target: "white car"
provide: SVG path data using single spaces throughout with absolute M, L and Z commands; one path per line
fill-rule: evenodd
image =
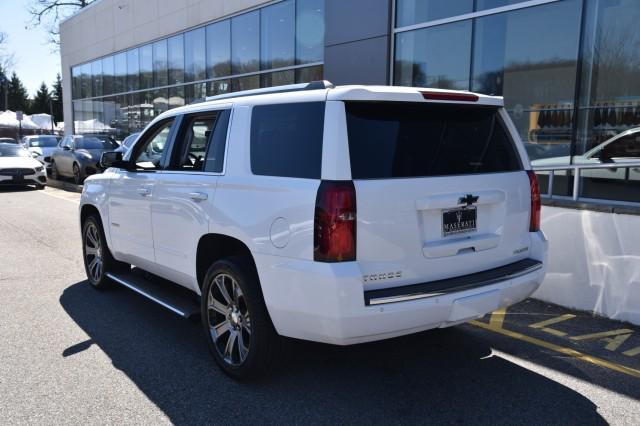
M 50 168 L 51 155 L 56 150 L 59 140 L 56 136 L 48 135 L 32 135 L 23 137 L 21 141 L 22 145 L 30 152 L 32 156 L 45 165 L 46 169 Z
M 373 341 L 466 322 L 523 300 L 536 291 L 545 274 L 547 241 L 540 229 L 540 199 L 536 180 L 521 142 L 500 98 L 460 92 L 400 87 L 356 86 L 333 87 L 328 81 L 220 95 L 208 101 L 167 111 L 147 126 L 128 153 L 103 153 L 102 164 L 107 170 L 86 180 L 81 199 L 80 215 L 86 271 L 90 285 L 101 289 L 113 281 L 127 286 L 185 317 L 194 312 L 159 283 L 151 283 L 139 269 L 184 287 L 199 297 L 203 328 L 213 357 L 226 373 L 240 379 L 265 371 L 281 347 L 282 336 L 340 345 Z
M 571 163 L 571 156 L 564 156 L 541 159 L 532 161 L 532 166 L 542 168 L 548 167 L 563 166 L 570 164 L 579 165 L 613 164 L 636 163 L 640 161 L 640 128 L 632 128 L 621 133 L 603 142 L 582 155 L 574 156 Z M 634 181 L 640 180 L 640 168 L 635 167 L 627 168 L 620 168 L 596 169 L 585 169 L 581 171 L 581 176 L 587 178 L 629 180 Z M 557 171 L 556 175 L 565 175 L 567 171 Z M 540 171 L 539 174 L 549 174 L 545 171 Z
M 0 185 L 35 185 L 37 189 L 44 189 L 47 182 L 46 172 L 43 165 L 33 157 L 25 148 L 20 145 L 11 143 L 0 143 Z

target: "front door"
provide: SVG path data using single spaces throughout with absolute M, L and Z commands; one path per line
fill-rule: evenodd
M 160 270 L 159 274 L 170 280 L 197 291 L 198 287 L 196 275 L 196 256 L 199 239 L 209 231 L 210 213 L 212 209 L 218 177 L 223 171 L 224 148 L 229 120 L 230 110 L 223 110 L 204 113 L 190 114 L 183 117 L 180 130 L 176 132 L 176 137 L 168 167 L 158 175 L 151 206 L 156 264 Z
M 173 118 L 159 123 L 147 131 L 142 137 L 131 157 L 132 167 L 128 170 L 119 170 L 111 181 L 109 203 L 109 223 L 112 247 L 115 256 L 119 259 L 153 272 L 155 261 L 150 208 L 154 196 L 158 173 L 164 167 L 165 149 L 172 134 L 173 124 Z

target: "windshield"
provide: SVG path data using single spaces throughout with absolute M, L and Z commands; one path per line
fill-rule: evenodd
M 137 138 L 139 134 L 140 133 L 135 133 L 130 135 L 125 138 L 122 144 L 124 147 L 129 148 Z
M 20 146 L 0 145 L 0 157 L 31 157 L 28 151 Z
M 118 147 L 117 143 L 108 137 L 106 136 L 87 136 L 76 139 L 76 149 L 96 149 L 109 150 L 114 149 Z
M 34 147 L 49 148 L 56 147 L 58 143 L 58 138 L 51 136 L 49 137 L 44 137 L 32 138 L 28 140 L 28 147 Z

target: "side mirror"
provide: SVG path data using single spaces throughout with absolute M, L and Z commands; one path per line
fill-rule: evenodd
M 71 149 L 71 147 L 67 145 L 65 145 L 64 147 L 63 145 L 63 150 L 66 151 L 70 151 Z
M 111 152 L 106 152 L 102 153 L 100 161 L 100 166 L 105 169 L 111 167 L 115 167 L 119 168 L 128 169 L 130 165 L 130 163 L 123 161 L 123 152 L 109 151 Z
M 38 157 L 38 153 L 36 152 L 32 152 L 31 154 L 33 158 L 37 158 Z

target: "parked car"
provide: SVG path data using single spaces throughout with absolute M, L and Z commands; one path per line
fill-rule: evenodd
M 75 184 L 81 184 L 87 176 L 101 172 L 102 170 L 99 163 L 102 153 L 106 151 L 113 151 L 119 146 L 110 136 L 102 135 L 90 135 L 73 135 L 65 136 L 60 142 L 57 148 L 51 156 L 51 178 L 56 179 L 63 177 L 73 177 Z
M 16 139 L 7 137 L 0 137 L 0 143 L 9 143 L 16 144 L 18 143 Z
M 30 153 L 23 147 L 18 144 L 0 142 L 0 185 L 35 185 L 37 189 L 44 189 L 47 182 L 46 172 L 43 165 L 38 161 L 32 157 Z
M 551 167 L 568 165 L 570 162 L 575 165 L 604 164 L 613 164 L 636 163 L 640 161 L 640 127 L 627 130 L 603 142 L 582 155 L 574 156 L 572 162 L 570 156 L 563 156 L 534 160 L 531 162 L 533 167 Z M 585 169 L 580 172 L 582 177 L 606 179 L 634 180 L 640 180 L 640 168 L 611 168 L 607 169 Z M 567 172 L 562 171 L 555 174 L 563 175 Z M 540 174 L 544 174 L 549 173 L 541 171 Z
M 89 284 L 99 289 L 118 282 L 188 318 L 191 298 L 180 299 L 153 276 L 184 286 L 199 298 L 204 335 L 214 359 L 227 374 L 241 379 L 265 372 L 281 350 L 282 336 L 341 345 L 363 343 L 462 323 L 523 300 L 536 290 L 544 277 L 547 241 L 540 229 L 540 200 L 536 176 L 530 169 L 525 150 L 500 98 L 463 92 L 397 87 L 365 86 L 333 87 L 328 81 L 229 94 L 162 113 L 143 132 L 128 153 L 103 153 L 104 174 L 88 177 L 81 198 L 80 217 L 84 262 Z
M 26 136 L 22 138 L 22 144 L 32 155 L 35 158 L 43 164 L 44 164 L 47 169 L 50 169 L 51 154 L 55 151 L 60 140 L 58 137 L 51 135 L 33 135 L 31 136 Z
M 131 134 L 124 139 L 120 145 L 115 151 L 118 152 L 122 152 L 124 156 L 136 140 L 137 138 L 140 134 L 140 132 L 136 132 Z

